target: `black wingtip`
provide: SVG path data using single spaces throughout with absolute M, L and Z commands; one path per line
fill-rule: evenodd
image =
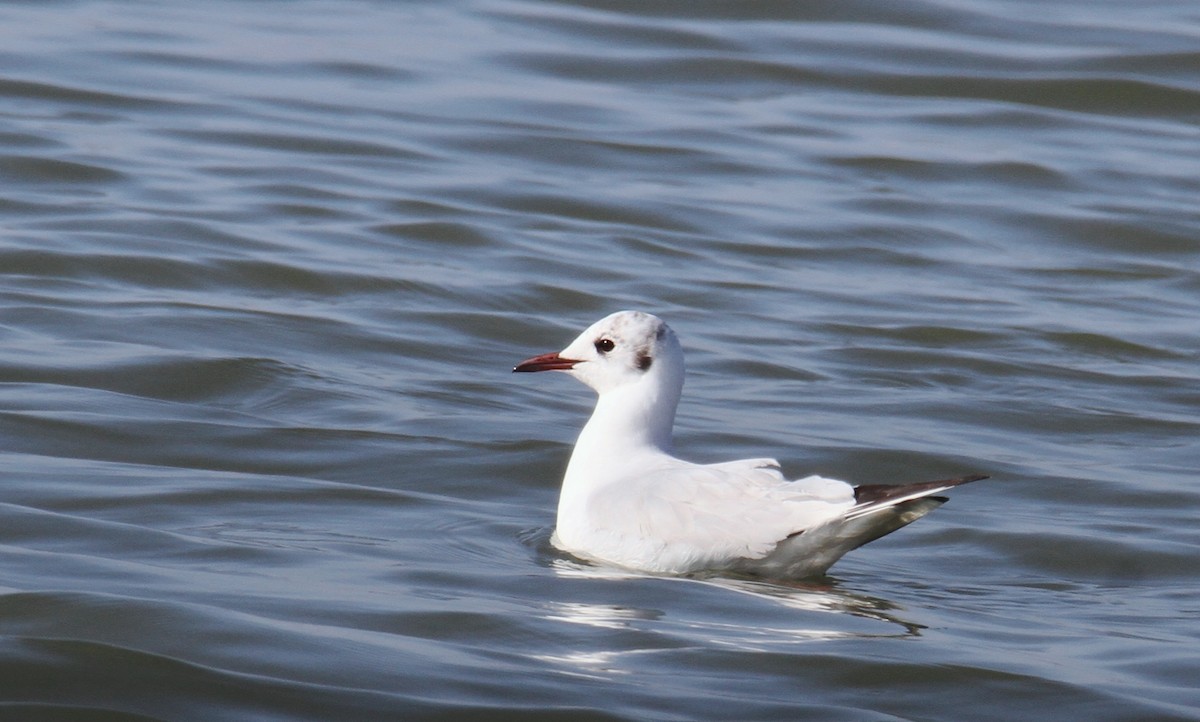
M 924 490 L 933 491 L 955 487 L 972 482 L 989 478 L 988 474 L 974 474 L 955 478 L 924 482 L 891 485 L 887 484 L 872 484 L 855 487 L 855 500 L 857 504 L 880 502 L 904 496 L 919 494 Z

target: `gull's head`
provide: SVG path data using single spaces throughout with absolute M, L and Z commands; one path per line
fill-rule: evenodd
M 682 385 L 684 371 L 682 350 L 673 331 L 659 317 L 639 311 L 621 311 L 608 316 L 593 324 L 561 352 L 545 354 L 528 359 L 514 367 L 514 372 L 529 372 L 551 370 L 566 371 L 601 394 L 631 384 L 648 382 L 660 388 L 673 389 L 677 395 Z

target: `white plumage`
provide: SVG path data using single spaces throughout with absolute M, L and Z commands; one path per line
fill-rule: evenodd
M 594 413 L 579 436 L 563 481 L 553 542 L 559 548 L 580 557 L 642 571 L 678 574 L 705 571 L 726 571 L 780 578 L 800 578 L 820 574 L 848 551 L 914 521 L 946 501 L 935 494 L 960 484 L 986 477 L 979 475 L 919 484 L 854 486 L 842 481 L 815 476 L 790 481 L 784 478 L 775 459 L 752 459 L 705 465 L 688 462 L 671 455 L 672 426 L 684 379 L 683 352 L 673 331 L 657 317 L 644 312 L 622 311 L 596 322 L 562 351 L 533 357 L 515 366 L 514 372 L 564 370 L 598 392 Z

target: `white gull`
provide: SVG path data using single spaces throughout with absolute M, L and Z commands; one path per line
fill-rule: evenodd
M 785 479 L 776 460 L 764 458 L 705 464 L 690 463 L 672 455 L 672 426 L 684 379 L 684 354 L 674 332 L 658 317 L 639 311 L 621 311 L 594 323 L 561 352 L 539 355 L 517 364 L 514 372 L 565 371 L 598 392 L 596 407 L 576 443 L 562 483 L 553 543 L 562 550 L 582 558 L 647 572 L 675 574 L 715 571 L 794 579 L 822 574 L 845 553 L 917 520 L 947 500 L 938 493 L 985 476 L 978 475 L 914 484 L 857 486 L 816 475 L 794 480 Z

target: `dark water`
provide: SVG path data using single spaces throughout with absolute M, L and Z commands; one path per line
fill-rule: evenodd
M 485 0 L 481 2 L 37 2 L 0 4 L 0 718 L 18 720 L 647 720 L 1200 720 L 1200 364 L 1200 7 L 1189 1 L 721 3 Z M 561 347 L 596 317 L 629 306 L 659 313 L 680 332 L 691 364 L 676 443 L 695 460 L 778 455 L 788 471 L 887 483 L 977 471 L 991 474 L 919 524 L 844 559 L 827 578 L 799 586 L 629 576 L 566 559 L 548 547 L 559 476 L 592 397 L 568 378 L 512 377 L 515 360 Z

